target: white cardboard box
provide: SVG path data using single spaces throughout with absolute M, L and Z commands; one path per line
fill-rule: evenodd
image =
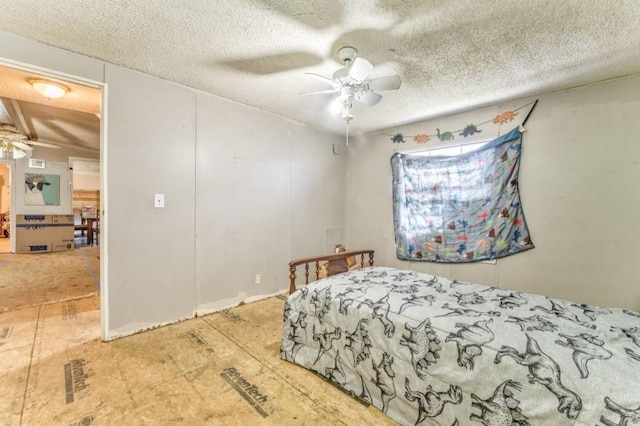
M 74 249 L 74 232 L 73 215 L 17 215 L 16 220 L 16 253 L 40 253 L 65 251 Z

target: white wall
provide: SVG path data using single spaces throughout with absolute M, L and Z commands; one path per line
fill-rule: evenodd
M 535 249 L 498 260 L 496 264 L 437 264 L 400 262 L 395 255 L 391 198 L 391 172 L 389 160 L 395 149 L 415 149 L 419 147 L 410 138 L 401 146 L 392 144 L 388 135 L 400 131 L 407 135 L 435 133 L 435 129 L 459 129 L 470 123 L 479 123 L 505 111 L 529 103 L 530 98 L 378 133 L 351 143 L 349 154 L 349 242 L 354 248 L 375 248 L 377 263 L 423 271 L 454 278 L 608 307 L 617 306 L 640 310 L 640 287 L 638 283 L 638 244 L 640 240 L 640 184 L 640 76 L 637 76 L 538 97 L 539 102 L 527 123 L 524 139 L 519 185 L 525 214 Z M 503 126 L 502 134 L 522 120 L 522 111 L 514 122 Z M 496 136 L 496 127 L 489 126 L 480 136 Z
M 106 83 L 107 107 L 102 116 L 106 142 L 101 158 L 103 174 L 101 232 L 101 281 L 104 337 L 108 339 L 193 316 L 197 312 L 208 312 L 288 289 L 288 260 L 323 251 L 325 227 L 345 228 L 344 189 L 346 182 L 346 156 L 334 156 L 331 146 L 342 139 L 288 120 L 146 75 L 0 32 L 0 58 L 22 62 L 92 80 Z M 155 192 L 165 194 L 166 207 L 158 210 L 152 206 Z M 254 285 L 255 274 L 261 274 L 261 285 Z
M 195 119 L 197 94 L 193 91 L 146 75 L 108 64 L 105 69 L 105 80 L 108 86 L 108 103 L 106 113 L 108 138 L 106 151 L 102 153 L 106 159 L 108 196 L 106 208 L 101 220 L 108 219 L 109 325 L 114 334 L 126 334 L 139 329 L 192 316 L 195 302 L 194 243 L 195 197 Z M 166 206 L 162 209 L 153 208 L 153 198 L 156 193 L 164 193 Z
M 31 155 L 32 158 L 39 159 L 43 159 L 49 161 L 55 161 L 68 163 L 68 157 L 75 157 L 95 159 L 99 159 L 99 154 L 92 151 L 85 150 L 71 149 L 66 147 L 62 147 L 59 149 L 55 149 L 37 146 L 34 146 Z
M 100 174 L 98 173 L 93 174 L 89 173 L 78 172 L 77 170 L 73 170 L 73 190 L 79 190 L 98 191 L 100 188 Z
M 337 157 L 332 154 L 332 136 L 273 116 L 251 108 L 203 94 L 199 96 L 198 109 L 196 224 L 196 263 L 199 312 L 204 313 L 240 302 L 258 294 L 272 294 L 282 290 L 288 275 L 287 263 L 293 258 L 323 252 L 323 227 L 330 225 L 344 226 L 344 203 L 342 189 L 345 182 L 346 156 Z M 260 275 L 260 284 L 256 286 L 256 275 Z

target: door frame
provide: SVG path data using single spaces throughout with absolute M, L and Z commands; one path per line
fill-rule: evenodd
M 100 123 L 100 212 L 101 217 L 100 248 L 100 300 L 101 336 L 103 341 L 108 340 L 108 314 L 109 310 L 108 285 L 108 217 L 105 213 L 108 197 L 107 174 L 107 160 L 104 154 L 107 150 L 107 83 L 90 79 L 35 65 L 0 57 L 0 66 L 11 68 L 66 82 L 82 85 L 101 90 Z M 15 164 L 15 160 L 9 160 L 12 162 L 11 169 L 11 205 L 15 206 Z M 11 208 L 11 234 L 15 236 L 15 208 Z M 11 238 L 11 251 L 15 254 L 15 238 Z

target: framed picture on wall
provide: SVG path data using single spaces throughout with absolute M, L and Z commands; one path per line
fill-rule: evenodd
M 25 173 L 25 205 L 30 206 L 60 206 L 60 175 Z

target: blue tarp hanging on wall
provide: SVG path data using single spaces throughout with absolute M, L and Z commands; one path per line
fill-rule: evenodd
M 395 240 L 397 257 L 402 260 L 440 262 L 471 262 L 499 258 L 533 248 L 523 211 L 518 188 L 518 178 L 522 140 L 522 135 L 517 127 L 508 133 L 471 152 L 454 157 L 424 156 L 396 153 L 391 158 L 393 181 L 393 205 Z

